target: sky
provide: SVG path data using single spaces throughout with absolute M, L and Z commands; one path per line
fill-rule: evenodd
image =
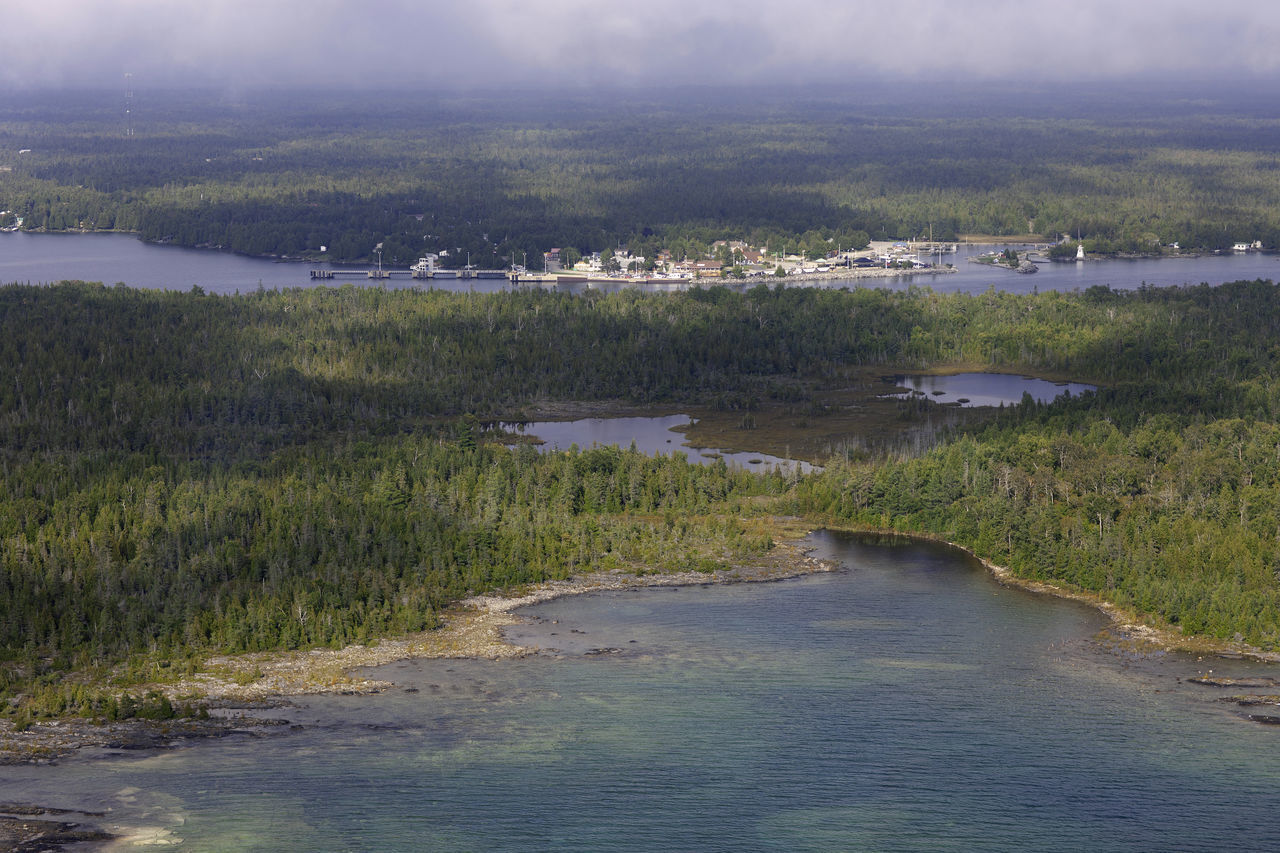
M 9 4 L 0 18 L 0 87 L 26 89 L 116 85 L 129 72 L 134 86 L 287 86 L 452 89 L 508 87 L 545 88 L 687 84 L 735 85 L 827 83 L 869 79 L 1008 81 L 1026 83 L 1176 78 L 1250 83 L 1280 77 L 1280 5 L 1266 0 L 1081 0 L 1073 3 L 1038 0 L 876 0 L 630 0 L 204 0 L 30 0 Z

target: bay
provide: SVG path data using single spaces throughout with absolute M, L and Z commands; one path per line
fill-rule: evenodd
M 227 294 L 257 290 L 316 286 L 310 278 L 310 269 L 353 270 L 330 264 L 253 258 L 224 252 L 145 243 L 128 234 L 108 233 L 68 234 L 16 233 L 0 233 L 0 283 L 51 283 L 63 280 L 85 280 L 150 289 L 190 290 L 195 285 L 211 293 Z M 958 271 L 952 274 L 912 275 L 865 279 L 833 279 L 805 282 L 803 286 L 892 288 L 929 287 L 938 292 L 982 292 L 990 288 L 1018 293 L 1039 290 L 1069 291 L 1098 285 L 1130 290 L 1144 284 L 1159 286 L 1277 278 L 1280 274 L 1280 260 L 1273 254 L 1248 253 L 1198 257 L 1127 260 L 1091 260 L 1080 263 L 1041 263 L 1037 274 L 1025 275 L 970 262 L 971 256 L 1005 247 L 962 243 L 957 253 L 941 255 L 941 262 L 954 264 Z M 328 286 L 354 285 L 399 288 L 430 288 L 466 292 L 495 292 L 510 287 L 506 279 L 438 279 L 427 282 L 401 276 L 379 281 L 358 277 L 320 282 Z M 561 291 L 641 289 L 648 291 L 673 290 L 670 284 L 641 285 L 619 282 L 546 286 Z M 734 286 L 748 288 L 761 283 L 755 280 Z
M 52 767 L 6 767 L 0 777 L 0 799 L 109 812 L 103 822 L 139 839 L 116 849 L 144 849 L 159 839 L 188 851 L 491 850 L 641 851 L 1014 850 L 1167 850 L 1277 849 L 1280 819 L 1273 806 L 1280 761 L 1275 731 L 1243 720 L 1211 689 L 1186 682 L 1196 672 L 1242 675 L 1270 672 L 1260 664 L 1163 654 L 1144 656 L 1093 642 L 1105 619 L 1091 607 L 999 586 L 971 557 L 940 545 L 819 533 L 811 541 L 818 555 L 839 561 L 842 571 L 776 583 L 599 593 L 553 601 L 526 610 L 531 621 L 511 633 L 545 653 L 513 661 L 404 661 L 371 672 L 397 685 L 377 697 L 310 697 L 286 713 L 302 729 L 216 741 L 164 753 L 74 758 Z

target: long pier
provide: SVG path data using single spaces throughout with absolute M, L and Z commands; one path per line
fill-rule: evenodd
M 459 270 L 437 270 L 429 272 L 420 272 L 407 270 L 351 269 L 311 269 L 310 278 L 316 281 L 352 278 L 365 278 L 373 280 L 407 277 L 420 280 L 437 278 L 478 279 L 507 278 L 515 281 L 515 274 L 504 270 L 463 269 Z
M 593 277 L 577 275 L 537 274 L 524 271 L 473 269 L 419 271 L 415 270 L 381 270 L 376 269 L 310 269 L 310 278 L 314 281 L 324 281 L 359 278 L 374 280 L 384 280 L 394 278 L 411 278 L 417 280 L 448 279 L 460 280 L 504 278 L 513 284 L 583 284 L 602 283 L 688 285 L 693 283 L 693 279 L 664 279 L 621 277 Z

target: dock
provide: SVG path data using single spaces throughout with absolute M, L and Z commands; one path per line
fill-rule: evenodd
M 552 273 L 537 274 L 522 270 L 482 269 L 468 268 L 448 270 L 419 268 L 406 270 L 389 270 L 374 268 L 310 269 L 310 278 L 314 281 L 332 281 L 346 279 L 356 279 L 383 280 L 397 278 L 410 278 L 416 280 L 452 279 L 457 280 L 480 279 L 505 279 L 513 285 L 532 284 L 554 285 L 559 284 L 578 284 L 589 285 L 593 283 L 665 285 L 672 286 L 689 285 L 694 283 L 694 279 L 677 279 L 625 276 L 606 276 L 568 275 Z M 715 280 L 707 279 L 703 283 Z
M 514 284 L 556 284 L 560 282 L 561 276 L 553 274 L 532 274 L 525 272 L 509 272 L 506 277 Z
M 323 281 L 339 279 L 364 278 L 375 280 L 395 278 L 410 278 L 420 280 L 439 278 L 468 279 L 511 278 L 514 282 L 516 274 L 503 270 L 493 270 L 471 269 L 420 271 L 412 270 L 386 270 L 375 268 L 371 269 L 310 269 L 310 280 Z

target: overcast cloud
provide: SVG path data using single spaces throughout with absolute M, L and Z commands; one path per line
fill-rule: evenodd
M 1280 9 L 1260 0 L 1207 3 L 1202 0 L 1086 0 L 1077 3 L 1013 0 L 846 2 L 831 0 L 654 0 L 620 3 L 585 0 L 294 0 L 37 0 L 10 4 L 0 19 L 0 85 L 23 87 L 104 85 L 132 72 L 137 85 L 390 85 L 427 87 L 676 83 L 734 83 L 830 81 L 865 75 L 913 78 L 1005 79 L 1034 82 L 1169 76 L 1244 80 L 1275 75 L 1280 66 Z

